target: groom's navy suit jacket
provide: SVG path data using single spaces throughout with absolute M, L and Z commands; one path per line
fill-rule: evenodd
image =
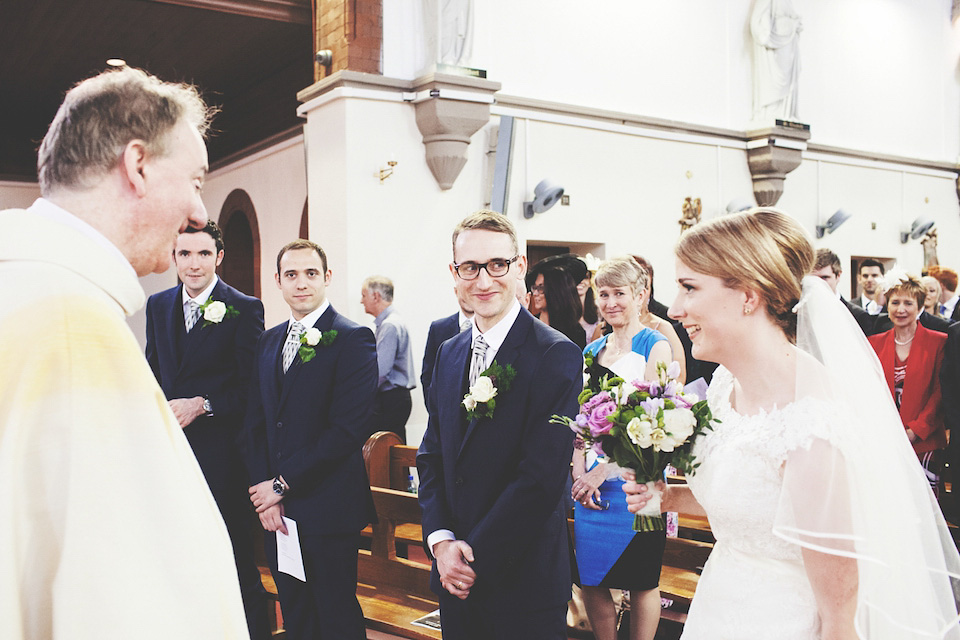
M 502 367 L 512 365 L 517 373 L 509 390 L 498 390 L 493 418 L 467 421 L 462 401 L 467 391 L 472 332 L 465 331 L 441 344 L 433 377 L 429 423 L 417 456 L 424 537 L 439 529 L 448 529 L 473 547 L 477 579 L 466 602 L 497 610 L 501 616 L 522 615 L 522 611 L 565 605 L 570 596 L 571 580 L 567 520 L 562 499 L 572 457 L 574 434 L 566 427 L 549 423 L 553 414 L 572 416 L 578 411 L 577 398 L 582 388 L 583 357 L 578 347 L 557 331 L 538 321 L 523 308 L 493 360 Z M 436 593 L 443 594 L 434 562 L 431 585 Z
M 197 417 L 184 431 L 214 495 L 243 486 L 244 475 L 235 444 L 245 416 L 247 391 L 255 346 L 264 328 L 264 309 L 260 300 L 246 295 L 219 280 L 212 291 L 210 299 L 223 302 L 237 310 L 239 315 L 205 327 L 202 316 L 188 334 L 185 330 L 182 299 L 182 285 L 155 294 L 147 301 L 146 324 L 146 357 L 167 399 L 188 398 L 204 396 L 210 400 L 214 415 Z
M 338 332 L 332 344 L 315 346 L 315 358 L 305 363 L 297 355 L 286 374 L 282 369 L 282 349 L 288 330 L 287 321 L 264 332 L 257 346 L 248 409 L 241 446 L 251 485 L 282 475 L 290 488 L 282 502 L 286 516 L 297 521 L 299 536 L 357 533 L 376 517 L 362 456 L 362 447 L 374 430 L 373 411 L 378 379 L 376 348 L 373 332 L 337 313 L 331 305 L 313 325 L 324 333 L 334 329 Z

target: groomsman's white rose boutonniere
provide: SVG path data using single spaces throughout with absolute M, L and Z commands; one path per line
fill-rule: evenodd
M 464 397 L 463 404 L 466 409 L 468 419 L 492 418 L 496 405 L 496 397 L 500 391 L 508 391 L 515 376 L 516 372 L 512 365 L 508 365 L 504 368 L 495 361 L 480 375 Z
M 321 332 L 318 328 L 312 327 L 304 332 L 300 338 L 300 346 L 298 352 L 302 362 L 307 363 L 316 356 L 316 345 L 327 346 L 333 343 L 337 335 L 337 330 L 330 330 L 326 332 Z
M 213 324 L 219 324 L 225 319 L 229 319 L 238 316 L 239 313 L 233 306 L 227 305 L 221 301 L 216 301 L 210 298 L 200 307 L 204 321 L 201 329 Z

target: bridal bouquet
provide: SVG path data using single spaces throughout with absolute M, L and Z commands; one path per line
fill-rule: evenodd
M 655 486 L 656 481 L 662 479 L 665 467 L 670 464 L 686 474 L 693 474 L 698 465 L 691 451 L 695 438 L 710 427 L 712 415 L 706 400 L 700 400 L 695 394 L 685 393 L 678 380 L 679 364 L 675 362 L 670 365 L 658 364 L 658 379 L 654 381 L 635 380 L 630 382 L 611 375 L 589 356 L 586 360 L 588 380 L 579 398 L 580 411 L 575 417 L 553 416 L 552 422 L 566 425 L 602 459 L 611 460 L 621 467 L 633 470 L 639 483 L 646 483 L 652 498 L 634 519 L 634 531 L 664 530 L 665 523 L 660 513 L 660 493 Z

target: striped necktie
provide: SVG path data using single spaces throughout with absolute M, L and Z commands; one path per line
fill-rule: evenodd
M 300 336 L 304 333 L 305 329 L 304 325 L 299 322 L 294 322 L 291 327 L 284 345 L 282 354 L 283 358 L 283 370 L 285 374 L 291 365 L 300 347 Z
M 469 381 L 470 386 L 473 386 L 486 368 L 485 360 L 485 356 L 488 346 L 481 333 L 476 339 L 473 346 L 473 354 L 470 368 Z
M 190 332 L 200 318 L 201 312 L 200 305 L 191 299 L 187 303 L 187 307 L 185 317 L 185 326 L 186 332 Z

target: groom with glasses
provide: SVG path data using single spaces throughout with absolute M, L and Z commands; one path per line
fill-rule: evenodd
M 444 639 L 566 639 L 565 613 L 571 585 L 568 536 L 563 497 L 573 445 L 573 433 L 549 422 L 553 414 L 572 416 L 578 411 L 577 397 L 582 387 L 582 355 L 578 347 L 554 329 L 536 321 L 516 300 L 517 281 L 524 277 L 527 259 L 521 255 L 514 227 L 504 215 L 481 210 L 462 220 L 453 232 L 453 261 L 449 267 L 459 296 L 475 310 L 472 327 L 440 345 L 428 401 L 429 423 L 417 456 L 425 543 L 433 558 L 432 588 L 439 596 Z

